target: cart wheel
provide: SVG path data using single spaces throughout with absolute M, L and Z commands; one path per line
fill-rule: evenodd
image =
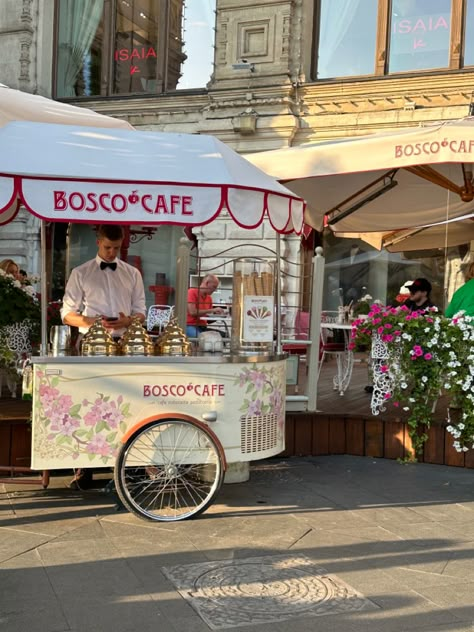
M 117 492 L 126 508 L 141 518 L 156 521 L 178 521 L 196 516 L 201 513 L 213 502 L 219 491 L 223 481 L 224 471 L 223 461 L 216 440 L 204 427 L 187 420 L 169 418 L 151 422 L 137 431 L 122 447 L 117 459 L 114 475 Z

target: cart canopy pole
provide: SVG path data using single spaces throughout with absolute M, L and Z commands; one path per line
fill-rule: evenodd
M 188 239 L 183 237 L 180 241 L 177 251 L 176 284 L 175 293 L 175 312 L 179 326 L 185 331 L 186 326 L 187 304 L 187 294 L 189 283 L 190 257 L 190 243 Z
M 48 303 L 47 288 L 48 288 L 47 281 L 47 265 L 46 222 L 41 219 L 41 279 L 40 283 L 41 291 L 41 340 L 40 353 L 42 356 L 46 356 L 48 351 L 47 332 L 47 307 Z
M 276 351 L 278 354 L 282 353 L 281 320 L 281 247 L 281 237 L 278 232 L 276 235 L 276 252 L 277 256 L 276 267 L 276 347 Z
M 317 397 L 318 385 L 319 363 L 319 354 L 321 323 L 321 318 L 323 294 L 324 276 L 325 259 L 323 255 L 323 249 L 317 246 L 312 262 L 313 267 L 312 296 L 310 318 L 310 338 L 312 344 L 309 348 L 307 389 L 308 399 L 308 411 L 313 412 L 317 411 Z

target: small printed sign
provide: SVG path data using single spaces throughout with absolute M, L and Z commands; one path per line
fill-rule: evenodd
M 244 312 L 243 319 L 244 323 L 243 334 L 244 341 L 249 342 L 270 342 L 273 340 L 274 322 L 274 296 L 244 296 Z

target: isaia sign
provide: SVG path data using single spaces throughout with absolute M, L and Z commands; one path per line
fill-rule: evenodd
M 116 62 L 120 62 L 144 60 L 150 58 L 157 58 L 157 54 L 154 48 L 150 46 L 151 47 L 138 47 L 130 49 L 124 48 L 116 49 L 114 53 L 114 58 Z

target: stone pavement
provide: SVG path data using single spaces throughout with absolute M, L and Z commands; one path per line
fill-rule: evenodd
M 7 632 L 157 632 L 199 632 L 232 629 L 238 632 L 348 632 L 377 631 L 462 632 L 474 629 L 474 474 L 472 470 L 343 456 L 275 459 L 253 465 L 249 483 L 225 486 L 215 504 L 199 518 L 181 523 L 147 523 L 115 507 L 115 496 L 98 491 L 72 492 L 64 487 L 69 477 L 55 476 L 48 491 L 34 486 L 0 485 L 0 630 Z

